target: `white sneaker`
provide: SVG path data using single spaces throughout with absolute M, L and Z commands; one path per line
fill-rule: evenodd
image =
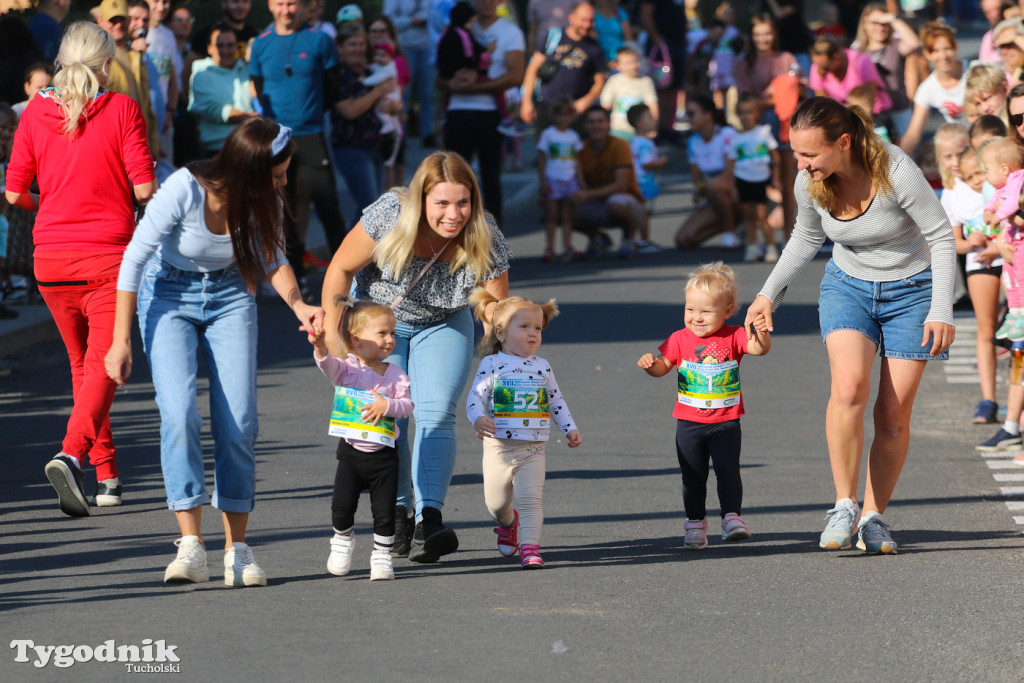
M 224 562 L 224 579 L 225 585 L 238 587 L 267 586 L 267 579 L 264 570 L 256 564 L 252 549 L 246 543 L 236 542 L 231 547 L 225 551 Z
M 374 550 L 371 555 L 370 563 L 371 567 L 370 576 L 370 581 L 385 580 L 395 580 L 392 558 L 390 552 L 385 550 Z
M 776 263 L 779 258 L 779 253 L 777 247 L 773 244 L 768 244 L 765 249 L 764 260 L 767 263 Z
M 330 539 L 331 551 L 327 563 L 327 570 L 332 574 L 339 576 L 343 576 L 348 574 L 351 568 L 352 556 L 355 546 L 355 540 L 354 535 L 339 537 L 335 536 Z
M 174 543 L 178 548 L 176 559 L 169 564 L 165 572 L 164 583 L 200 583 L 209 581 L 209 573 L 205 550 L 196 535 L 179 537 Z

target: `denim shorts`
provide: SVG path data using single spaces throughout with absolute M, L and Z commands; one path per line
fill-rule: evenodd
M 922 348 L 923 327 L 931 306 L 932 292 L 932 271 L 929 267 L 910 277 L 888 282 L 872 282 L 853 277 L 846 273 L 830 259 L 820 286 L 819 315 L 822 338 L 837 330 L 851 330 L 861 333 L 875 343 L 881 357 L 917 360 L 948 359 L 948 351 L 936 357 L 930 356 L 931 340 Z

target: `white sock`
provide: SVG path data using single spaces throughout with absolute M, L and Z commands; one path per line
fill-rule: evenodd
M 851 508 L 855 510 L 855 511 L 859 509 L 858 504 L 851 498 L 844 498 L 836 500 L 834 507 L 838 508 L 840 507 Z
M 875 517 L 881 517 L 881 513 L 875 510 L 868 510 L 861 515 L 860 525 L 863 526 L 866 522 Z
M 66 453 L 61 453 L 66 456 L 76 465 L 79 470 L 82 470 L 83 468 L 81 460 L 77 457 Z
M 1019 421 L 1006 420 L 1003 426 L 1003 430 L 1009 433 L 1010 435 L 1015 436 L 1020 433 L 1020 428 Z
M 394 543 L 395 537 L 394 535 L 386 537 L 374 533 L 374 551 L 390 551 L 392 548 Z
M 340 531 L 334 528 L 335 534 L 335 538 L 341 538 L 352 539 L 354 536 L 354 527 L 350 527 L 348 530 Z
M 195 543 L 200 544 L 198 535 L 185 535 L 181 537 L 181 545 L 187 545 Z

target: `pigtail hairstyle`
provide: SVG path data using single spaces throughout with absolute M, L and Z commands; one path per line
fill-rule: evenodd
M 732 268 L 720 261 L 707 264 L 703 264 L 695 271 L 691 273 L 683 291 L 695 289 L 714 299 L 721 297 L 725 299 L 727 304 L 735 310 L 737 306 L 739 289 Z
M 206 190 L 214 192 L 226 202 L 228 223 L 236 265 L 250 292 L 255 292 L 257 281 L 268 278 L 268 267 L 285 248 L 283 221 L 287 207 L 284 191 L 274 187 L 273 169 L 290 159 L 295 149 L 294 141 L 290 141 L 275 156 L 272 145 L 280 130 L 280 126 L 267 118 L 254 116 L 235 127 L 228 136 L 218 154 L 210 160 L 192 163 L 187 168 Z
M 491 316 L 490 328 L 480 344 L 479 349 L 482 356 L 494 355 L 502 350 L 501 342 L 496 335 L 496 329 L 507 327 L 515 313 L 522 308 L 535 308 L 541 312 L 543 320 L 542 329 L 546 329 L 550 321 L 559 314 L 559 310 L 554 299 L 550 299 L 543 304 L 539 304 L 525 297 L 519 296 L 512 296 L 499 300 L 484 288 L 478 287 L 469 294 L 468 302 L 473 314 L 483 322 L 486 309 L 492 303 L 496 304 Z
M 885 197 L 893 191 L 889 174 L 889 154 L 884 143 L 876 133 L 870 116 L 859 106 L 846 107 L 832 98 L 816 96 L 805 100 L 796 111 L 791 121 L 791 130 L 820 129 L 825 140 L 834 145 L 844 133 L 850 137 L 850 153 L 852 158 L 870 177 L 878 193 Z M 838 207 L 838 177 L 834 173 L 820 182 L 810 182 L 808 191 L 811 199 L 824 209 L 833 213 Z
M 63 134 L 70 136 L 76 132 L 82 120 L 101 88 L 97 73 L 108 74 L 109 62 L 115 58 L 116 47 L 111 35 L 94 23 L 76 22 L 68 28 L 61 43 L 56 60 L 57 68 L 53 82 L 64 116 Z

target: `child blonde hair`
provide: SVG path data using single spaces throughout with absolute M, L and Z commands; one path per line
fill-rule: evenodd
M 341 319 L 341 329 L 339 330 L 342 342 L 343 351 L 347 353 L 353 348 L 352 335 L 359 332 L 371 319 L 383 315 L 387 315 L 394 320 L 394 312 L 389 306 L 369 301 L 351 301 L 340 295 L 335 297 L 335 306 L 350 306 L 350 308 Z
M 934 137 L 934 142 L 937 152 L 940 145 L 955 145 L 962 142 L 963 148 L 970 148 L 970 138 L 968 130 L 965 126 L 959 123 L 946 123 L 937 130 Z M 955 174 L 943 164 L 939 163 L 939 169 L 943 187 L 946 189 L 953 189 L 956 178 Z
M 502 350 L 502 344 L 496 335 L 496 330 L 500 328 L 505 329 L 517 311 L 526 308 L 531 308 L 539 311 L 543 318 L 542 329 L 546 329 L 549 322 L 560 313 L 554 299 L 549 299 L 545 304 L 539 304 L 527 298 L 519 296 L 512 296 L 499 300 L 484 288 L 476 288 L 469 295 L 468 302 L 474 314 L 479 320 L 483 320 L 487 306 L 496 303 L 490 319 L 491 326 L 478 348 L 483 356 L 492 355 Z
M 972 65 L 968 71 L 965 84 L 965 100 L 975 103 L 998 92 L 1007 93 L 1006 73 L 1002 65 L 983 62 Z
M 997 164 L 1006 164 L 1016 170 L 1024 168 L 1024 145 L 1017 141 L 1008 137 L 990 138 L 978 150 L 979 162 L 986 171 L 984 159 L 984 154 L 990 152 Z
M 695 289 L 717 300 L 724 299 L 727 306 L 735 310 L 737 306 L 738 289 L 733 270 L 721 261 L 702 265 L 695 271 L 691 273 L 685 287 L 684 292 Z

